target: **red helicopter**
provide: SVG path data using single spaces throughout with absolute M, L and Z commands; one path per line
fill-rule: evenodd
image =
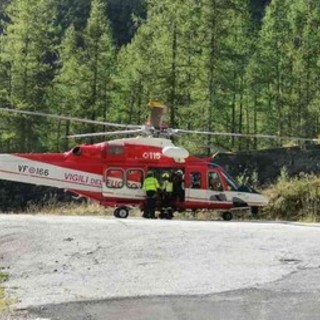
M 251 209 L 252 213 L 257 213 L 259 207 L 267 206 L 268 198 L 249 187 L 239 186 L 222 167 L 213 163 L 211 158 L 201 158 L 190 155 L 186 149 L 174 145 L 170 138 L 172 134 L 185 133 L 194 133 L 216 135 L 241 136 L 252 137 L 249 135 L 241 134 L 209 132 L 172 129 L 163 124 L 162 120 L 166 107 L 158 103 L 150 103 L 151 115 L 148 123 L 143 126 L 117 124 L 35 112 L 12 109 L 0 108 L 1 112 L 7 112 L 89 123 L 101 124 L 105 126 L 119 127 L 124 129 L 119 131 L 74 135 L 69 137 L 77 138 L 101 136 L 120 134 L 144 134 L 138 137 L 118 139 L 94 144 L 81 144 L 64 153 L 44 153 L 4 154 L 0 155 L 0 179 L 46 186 L 61 188 L 96 201 L 106 207 L 114 207 L 114 217 L 127 218 L 131 209 L 139 207 L 143 210 L 145 199 L 145 193 L 142 189 L 143 181 L 148 171 L 152 170 L 160 181 L 164 172 L 173 175 L 181 175 L 181 189 L 180 196 L 176 197 L 172 206 L 172 211 L 167 217 L 172 219 L 174 210 L 199 209 L 218 210 L 224 220 L 232 220 L 234 211 L 243 208 Z M 275 136 L 259 135 L 269 139 Z

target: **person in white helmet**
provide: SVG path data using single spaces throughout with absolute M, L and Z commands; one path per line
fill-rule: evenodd
M 170 176 L 168 172 L 166 172 L 162 174 L 162 183 L 161 187 L 162 193 L 162 204 L 166 207 L 171 207 L 172 196 L 173 190 L 173 184 L 170 178 Z

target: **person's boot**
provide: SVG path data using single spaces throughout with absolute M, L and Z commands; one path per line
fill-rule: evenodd
M 149 214 L 147 214 L 144 210 L 142 217 L 146 219 L 147 219 L 151 218 L 149 216 Z

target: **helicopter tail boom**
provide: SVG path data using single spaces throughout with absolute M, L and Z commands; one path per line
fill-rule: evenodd
M 77 191 L 94 192 L 102 193 L 102 179 L 101 175 L 81 171 L 67 168 L 57 165 L 25 158 L 19 155 L 9 154 L 0 154 L 0 180 L 14 181 L 24 183 L 53 187 Z

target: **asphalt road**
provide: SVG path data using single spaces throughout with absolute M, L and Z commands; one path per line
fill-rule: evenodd
M 9 273 L 9 281 L 5 283 L 6 292 L 13 302 L 11 315 L 5 315 L 2 319 L 61 319 L 65 320 L 82 319 L 237 319 L 320 319 L 320 224 L 306 225 L 279 223 L 231 222 L 169 221 L 134 219 L 122 220 L 98 217 L 75 217 L 10 215 L 0 215 L 0 262 L 2 270 Z

